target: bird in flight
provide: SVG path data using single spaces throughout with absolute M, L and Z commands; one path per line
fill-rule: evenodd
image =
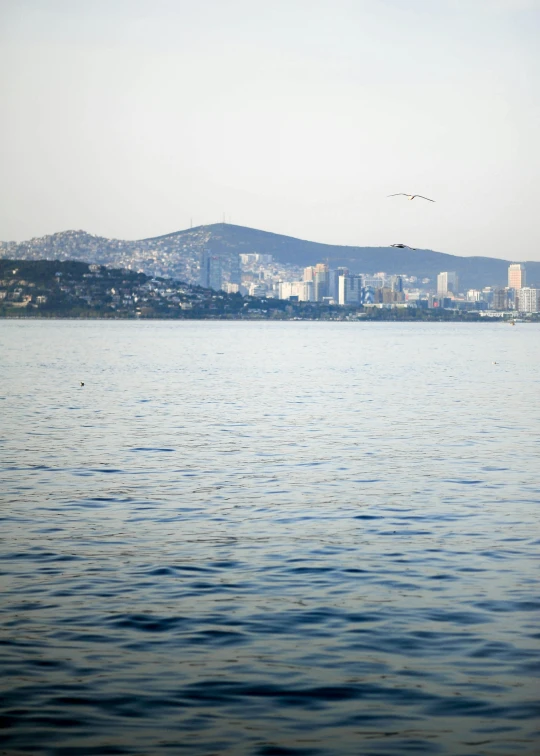
M 413 248 L 408 245 L 400 243 L 395 243 L 397 244 L 393 244 L 389 245 L 392 247 L 399 248 L 403 249 L 404 248 L 415 250 L 418 248 Z
M 429 198 L 419 195 L 414 194 L 412 195 L 404 193 L 398 193 L 396 194 L 388 195 L 388 197 L 399 196 L 405 196 L 410 200 L 412 200 L 417 197 L 420 198 L 433 202 L 435 202 L 435 201 Z

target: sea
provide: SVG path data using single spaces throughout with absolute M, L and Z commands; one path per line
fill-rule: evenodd
M 0 320 L 0 755 L 63 756 L 105 754 L 213 756 L 393 756 L 403 754 L 450 756 L 533 756 L 540 752 L 540 324 L 436 323 Z

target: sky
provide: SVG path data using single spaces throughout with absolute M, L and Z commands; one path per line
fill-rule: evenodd
M 151 237 L 202 224 L 227 222 L 326 243 L 371 246 L 399 243 L 460 255 L 485 255 L 518 261 L 540 260 L 539 187 L 540 157 L 540 0 L 164 0 L 0 0 L 0 239 L 19 241 L 73 228 L 124 240 Z M 386 196 L 395 192 L 418 193 L 434 199 L 434 203 Z

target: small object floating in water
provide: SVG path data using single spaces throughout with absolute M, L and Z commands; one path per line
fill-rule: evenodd
M 82 387 L 85 385 L 84 382 L 81 381 L 80 384 L 81 388 Z
M 499 363 L 495 361 L 493 361 L 492 364 L 494 365 L 498 365 Z
M 406 248 L 413 250 L 416 250 L 416 248 L 413 248 L 408 245 L 401 243 L 395 243 L 397 244 L 393 244 L 389 245 L 392 247 L 399 248 L 403 249 Z

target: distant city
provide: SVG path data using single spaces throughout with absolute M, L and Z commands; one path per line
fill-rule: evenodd
M 422 250 L 336 246 L 304 241 L 268 232 L 223 223 L 189 229 L 150 239 L 135 241 L 109 239 L 78 231 L 67 231 L 22 242 L 0 242 L 0 258 L 27 261 L 54 260 L 61 262 L 74 261 L 142 274 L 152 279 L 168 279 L 213 291 L 270 301 L 372 310 L 400 310 L 406 308 L 434 311 L 475 312 L 483 316 L 492 317 L 515 313 L 540 313 L 540 262 L 517 263 L 486 257 L 463 258 L 430 250 Z M 15 302 L 16 293 L 7 286 L 0 287 L 0 300 Z M 30 296 L 30 292 L 18 292 L 20 296 Z M 12 288 L 21 288 L 14 281 Z
M 437 308 L 484 311 L 493 315 L 512 311 L 535 313 L 540 312 L 540 289 L 526 286 L 526 268 L 524 264 L 511 264 L 508 269 L 508 285 L 504 287 L 489 286 L 460 292 L 458 274 L 454 271 L 441 271 L 436 278 L 436 290 L 425 289 L 432 282 L 427 277 L 418 282 L 417 277 L 381 272 L 373 274 L 352 273 L 345 267 L 331 268 L 326 262 L 291 271 L 273 263 L 272 255 L 256 254 L 240 254 L 237 269 L 229 268 L 229 281 L 222 281 L 222 262 L 219 256 L 202 252 L 200 286 L 251 296 L 282 299 L 294 302 L 317 302 L 333 305 L 390 308 L 398 307 Z

